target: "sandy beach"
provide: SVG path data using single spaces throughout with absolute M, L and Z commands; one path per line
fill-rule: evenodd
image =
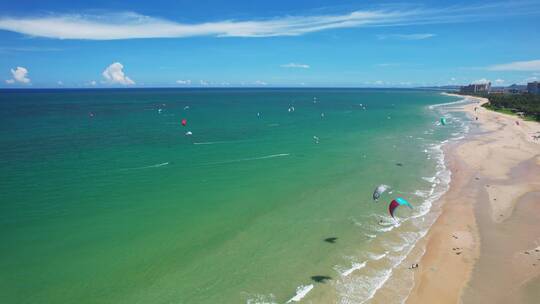
M 447 162 L 453 176 L 449 191 L 441 198 L 442 212 L 423 242 L 418 242 L 417 251 L 426 249 L 415 270 L 415 285 L 406 303 L 538 303 L 540 283 L 540 141 L 533 140 L 532 135 L 540 131 L 540 124 L 488 110 L 480 106 L 487 99 L 470 97 L 476 102 L 455 108 L 456 111 L 465 111 L 474 120 L 469 134 L 465 140 L 446 148 Z

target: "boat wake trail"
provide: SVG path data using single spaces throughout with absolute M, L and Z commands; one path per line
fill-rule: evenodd
M 282 153 L 278 154 L 275 154 L 257 157 L 247 158 L 238 159 L 225 161 L 217 162 L 207 163 L 204 165 L 212 165 L 227 164 L 240 162 L 247 161 L 259 160 L 266 159 L 290 156 L 290 154 L 288 153 Z
M 195 142 L 192 144 L 197 145 L 208 145 L 219 144 L 223 144 L 236 143 L 247 142 L 247 140 L 234 140 L 230 141 L 219 141 L 201 142 Z
M 140 170 L 143 169 L 157 168 L 169 165 L 169 162 L 166 162 L 162 163 L 146 166 L 139 167 L 129 168 L 120 169 L 120 171 Z

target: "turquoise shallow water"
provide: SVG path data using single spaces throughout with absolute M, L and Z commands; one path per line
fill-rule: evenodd
M 415 207 L 415 211 L 398 210 L 398 217 L 405 219 L 422 213 L 432 182 L 427 180 L 439 171 L 433 146 L 461 132 L 463 125 L 456 119 L 443 128 L 437 125 L 441 113 L 428 106 L 458 100 L 432 92 L 405 90 L 307 89 L 208 89 L 204 90 L 142 89 L 138 90 L 116 90 L 0 91 L 0 166 L 2 173 L 0 188 L 0 296 L 8 303 L 229 303 L 284 302 L 313 287 L 313 297 L 340 299 L 340 277 L 347 277 L 374 246 L 372 239 L 391 230 L 377 224 L 387 212 L 386 202 L 396 195 L 405 196 Z M 392 185 L 395 192 L 376 204 L 371 201 L 372 188 L 381 183 Z M 184 117 L 188 122 L 184 128 L 180 122 Z M 323 240 L 331 237 L 337 238 L 333 243 Z

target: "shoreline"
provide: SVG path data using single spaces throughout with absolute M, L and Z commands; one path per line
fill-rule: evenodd
M 530 196 L 540 192 L 540 142 L 534 142 L 531 138 L 530 133 L 540 131 L 540 124 L 486 109 L 480 106 L 488 99 L 472 96 L 452 95 L 470 99 L 477 102 L 456 106 L 456 110 L 464 112 L 472 118 L 471 130 L 464 140 L 445 146 L 446 163 L 452 174 L 449 190 L 439 199 L 441 213 L 423 240 L 415 245 L 413 257 L 420 256 L 419 260 L 405 259 L 403 267 L 416 262 L 421 266 L 414 271 L 414 286 L 404 303 L 466 303 L 495 302 L 496 296 L 485 297 L 490 291 L 497 296 L 504 295 L 511 283 L 504 277 L 492 280 L 496 273 L 493 269 L 506 268 L 493 263 L 506 264 L 508 256 L 500 256 L 498 260 L 489 261 L 485 252 L 496 251 L 508 245 L 499 243 L 500 237 L 487 238 L 495 226 L 501 226 L 510 237 L 515 233 L 526 234 L 523 227 L 508 229 L 508 223 L 513 222 L 513 211 L 522 205 L 520 198 L 528 197 L 527 209 L 536 208 L 530 201 Z M 537 229 L 523 244 L 514 244 L 507 254 L 515 257 L 511 268 L 519 267 L 514 278 L 521 283 L 512 287 L 515 291 L 512 297 L 506 297 L 506 301 L 511 301 L 524 296 L 518 291 L 540 276 L 540 260 L 537 267 L 532 265 L 537 253 L 540 259 L 540 251 L 527 254 L 518 254 L 540 245 L 540 222 L 533 222 L 532 227 L 526 229 Z M 493 292 L 494 285 L 500 285 L 499 293 Z M 529 256 L 528 263 L 524 262 L 522 255 Z M 500 269 L 498 275 L 505 273 L 508 269 Z M 531 248 L 524 249 L 525 244 Z

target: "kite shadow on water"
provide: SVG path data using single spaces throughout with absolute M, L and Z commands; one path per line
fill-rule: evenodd
M 313 275 L 315 276 L 311 276 L 311 278 L 314 282 L 319 283 L 323 283 L 323 285 L 327 281 L 333 279 L 329 276 L 323 275 Z
M 329 238 L 325 238 L 324 241 L 325 242 L 333 244 L 335 244 L 338 239 L 338 237 L 327 237 Z

